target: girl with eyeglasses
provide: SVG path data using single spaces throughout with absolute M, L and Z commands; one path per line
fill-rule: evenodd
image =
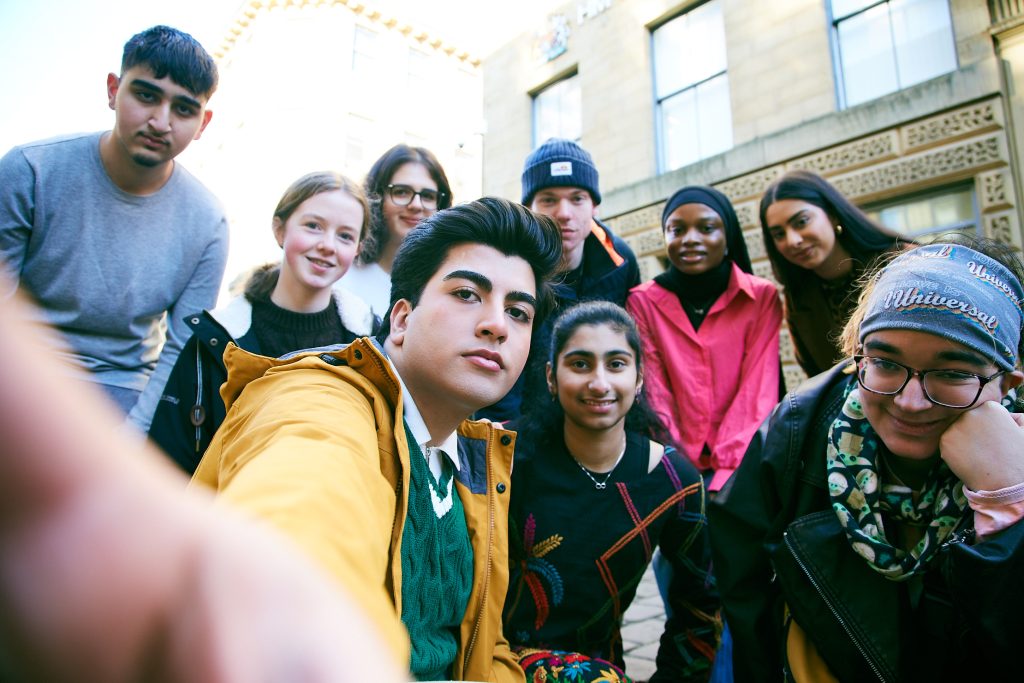
M 1020 367 L 1024 265 L 1011 248 L 992 242 L 964 238 L 905 251 L 868 280 L 842 336 L 843 349 L 852 360 L 810 380 L 786 398 L 754 439 L 739 470 L 711 506 L 710 518 L 716 573 L 732 635 L 736 680 L 786 680 L 897 681 L 1004 680 L 1018 675 L 1024 631 L 1024 589 L 1020 588 L 1024 553 L 1024 418 L 1016 412 L 1015 391 L 1024 379 Z
M 874 222 L 823 178 L 807 171 L 793 171 L 783 176 L 768 187 L 760 203 L 760 219 L 765 247 L 776 279 L 784 288 L 785 315 L 798 363 L 809 377 L 831 368 L 840 358 L 841 352 L 836 341 L 857 301 L 857 282 L 864 271 L 880 255 L 905 248 L 906 240 Z
M 386 151 L 372 166 L 364 182 L 371 209 L 370 231 L 353 266 L 342 279 L 342 285 L 365 300 L 377 316 L 383 318 L 390 308 L 391 269 L 396 254 L 407 234 L 423 220 L 440 210 L 451 207 L 453 199 L 452 191 L 444 170 L 435 156 L 425 148 L 399 144 Z
M 710 560 L 704 511 L 705 493 L 702 478 L 686 457 L 663 444 L 668 436 L 644 399 L 644 368 L 639 331 L 627 311 L 608 301 L 592 301 L 568 307 L 554 322 L 546 378 L 550 397 L 533 404 L 525 416 L 509 424 L 518 433 L 512 479 L 509 521 L 510 582 L 504 610 L 504 634 L 516 650 L 528 681 L 625 682 L 621 621 L 656 548 L 660 548 L 674 570 L 667 591 L 672 614 L 665 624 L 657 656 L 657 671 L 650 681 L 707 681 L 719 631 L 718 600 L 708 573 Z

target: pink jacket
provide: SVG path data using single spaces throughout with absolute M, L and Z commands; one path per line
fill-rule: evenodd
M 651 280 L 632 289 L 626 307 L 635 318 L 645 346 L 644 384 L 649 400 L 678 445 L 699 468 L 715 470 L 708 490 L 717 491 L 737 468 L 755 431 L 779 400 L 779 331 L 782 318 L 782 307 L 774 284 L 741 271 L 734 263 L 728 287 L 711 308 L 698 331 L 694 330 L 676 295 Z M 712 456 L 700 458 L 706 444 Z

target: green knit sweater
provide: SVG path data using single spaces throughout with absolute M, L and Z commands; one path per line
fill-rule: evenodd
M 450 679 L 458 644 L 459 630 L 468 603 L 473 581 L 473 554 L 462 504 L 453 484 L 449 493 L 448 486 L 453 474 L 453 465 L 444 457 L 440 481 L 435 480 L 419 447 L 409 428 L 404 425 L 410 449 L 411 466 L 407 516 L 403 532 L 401 555 L 402 579 L 402 620 L 409 632 L 412 647 L 410 670 L 418 680 Z M 435 513 L 431 489 L 443 501 L 449 494 L 452 498 L 451 508 L 439 519 Z

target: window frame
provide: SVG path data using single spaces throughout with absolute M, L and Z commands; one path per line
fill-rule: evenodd
M 842 110 L 861 105 L 898 92 L 924 81 L 918 81 L 908 84 L 903 84 L 900 78 L 896 39 L 893 33 L 892 8 L 893 0 L 875 0 L 855 11 L 838 18 L 833 13 L 833 0 L 824 0 L 829 31 L 829 40 L 833 61 L 833 72 L 837 109 Z M 888 25 L 890 36 L 890 53 L 894 62 L 894 71 L 897 84 L 896 89 L 882 93 L 874 97 L 849 105 L 846 84 L 846 72 L 843 63 L 839 32 L 840 24 L 874 9 L 885 4 L 889 20 Z M 928 80 L 956 70 L 960 65 L 960 60 L 956 45 L 956 34 L 951 4 L 949 0 L 940 0 L 945 8 L 948 18 L 954 63 L 952 69 L 932 75 Z
M 724 75 L 729 98 L 730 126 L 730 146 L 725 151 L 734 147 L 735 143 L 732 134 L 732 103 L 731 94 L 728 90 L 728 79 L 729 67 L 727 49 L 724 67 L 719 71 L 662 95 L 658 92 L 658 70 L 656 44 L 656 32 L 669 24 L 717 0 L 702 0 L 688 5 L 684 8 L 649 26 L 649 41 L 655 139 L 655 153 L 657 174 L 663 174 L 716 155 L 722 152 L 699 156 L 694 160 L 675 168 L 668 168 L 665 146 L 665 129 L 662 108 L 664 103 L 688 91 L 692 91 L 696 94 L 698 88 Z M 724 34 L 724 6 L 722 6 L 723 28 Z
M 972 213 L 970 225 L 973 229 L 972 235 L 979 237 L 984 236 L 984 229 L 980 204 L 976 187 L 973 179 L 967 181 L 943 185 L 901 195 L 888 199 L 864 204 L 860 207 L 866 214 L 870 214 L 894 207 L 906 205 L 911 203 L 966 191 L 971 195 Z M 951 225 L 937 226 L 933 229 L 908 235 L 899 230 L 894 226 L 885 226 L 909 239 L 917 240 L 953 232 L 960 232 L 969 225 L 958 227 L 956 223 Z
M 528 93 L 531 99 L 531 149 L 535 149 L 547 139 L 539 139 L 538 116 L 538 102 L 544 93 L 575 78 L 579 77 L 578 68 L 574 66 L 569 70 L 561 73 Z M 580 110 L 579 133 L 577 137 L 573 138 L 574 142 L 580 143 L 583 134 L 582 117 L 582 89 L 577 80 L 577 89 L 580 93 L 581 103 Z

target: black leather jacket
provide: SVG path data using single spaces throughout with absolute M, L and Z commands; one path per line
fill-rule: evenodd
M 825 469 L 827 432 L 843 401 L 843 390 L 853 377 L 842 363 L 787 395 L 755 436 L 741 465 L 710 506 L 710 527 L 715 570 L 727 620 L 734 640 L 735 681 L 779 681 L 791 678 L 785 656 L 786 632 L 784 605 L 812 641 L 833 675 L 843 681 L 922 681 L 1011 680 L 1021 676 L 1018 662 L 1024 655 L 1024 523 L 1019 522 L 982 543 L 973 544 L 973 512 L 968 510 L 956 531 L 924 576 L 899 584 L 876 574 L 849 546 L 829 501 Z

